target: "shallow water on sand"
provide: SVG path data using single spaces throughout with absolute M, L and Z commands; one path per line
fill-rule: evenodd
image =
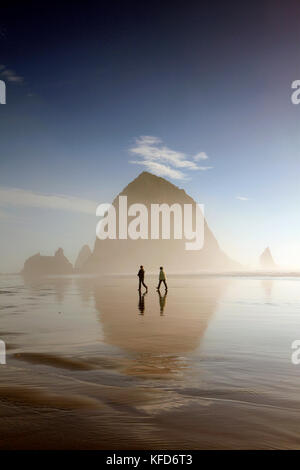
M 300 367 L 291 363 L 291 342 L 300 338 L 300 278 L 232 277 L 179 276 L 169 277 L 169 291 L 166 296 L 155 291 L 156 278 L 148 277 L 149 293 L 139 296 L 135 277 L 108 277 L 104 278 L 62 277 L 26 281 L 20 276 L 0 276 L 0 339 L 6 342 L 6 365 L 0 365 L 0 449 L 62 448 L 95 449 L 123 449 L 300 448 Z

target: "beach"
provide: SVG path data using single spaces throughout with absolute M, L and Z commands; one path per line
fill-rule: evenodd
M 0 338 L 6 345 L 6 364 L 0 365 L 0 449 L 285 449 L 300 449 L 299 427 L 300 411 L 300 367 L 291 362 L 291 343 L 300 337 L 299 276 L 268 276 L 248 274 L 244 276 L 220 275 L 168 276 L 168 294 L 162 287 L 160 296 L 156 291 L 157 277 L 148 276 L 149 293 L 139 295 L 136 276 L 62 276 L 28 280 L 19 275 L 0 275 Z

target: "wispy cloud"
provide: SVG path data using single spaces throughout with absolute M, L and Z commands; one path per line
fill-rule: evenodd
M 176 170 L 166 165 L 157 162 L 151 161 L 142 160 L 138 161 L 130 161 L 130 163 L 141 165 L 145 166 L 149 171 L 157 175 L 169 177 L 175 179 L 185 179 L 185 175 L 182 171 Z
M 0 206 L 3 207 L 11 206 L 18 207 L 28 207 L 41 208 L 77 212 L 95 215 L 97 204 L 96 202 L 84 199 L 63 195 L 36 193 L 28 190 L 13 188 L 0 187 Z
M 208 157 L 206 153 L 204 152 L 201 152 L 197 153 L 197 154 L 193 156 L 193 158 L 195 161 L 206 160 L 208 159 Z
M 187 174 L 186 173 L 187 170 L 197 171 L 205 171 L 211 169 L 211 166 L 199 166 L 196 162 L 200 160 L 205 160 L 209 157 L 203 152 L 201 152 L 192 157 L 182 152 L 173 150 L 163 144 L 163 143 L 158 137 L 152 136 L 142 136 L 136 139 L 134 147 L 130 148 L 131 153 L 141 158 L 138 160 L 130 160 L 131 163 L 145 166 L 147 169 L 160 176 L 167 176 L 174 179 L 186 179 Z
M 6 28 L 2 25 L 0 25 L 0 36 L 3 38 L 7 37 L 6 36 Z
M 237 199 L 241 201 L 248 201 L 251 200 L 247 197 L 243 196 L 236 196 L 236 200 Z
M 24 82 L 23 81 L 23 77 L 19 76 L 15 71 L 8 68 L 4 65 L 2 65 L 4 64 L 0 65 L 0 76 L 5 80 L 9 82 L 20 83 Z

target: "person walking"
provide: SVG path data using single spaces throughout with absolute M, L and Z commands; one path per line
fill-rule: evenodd
M 137 275 L 139 278 L 139 286 L 138 290 L 140 291 L 141 289 L 141 285 L 143 285 L 146 289 L 146 291 L 148 291 L 148 287 L 147 286 L 144 282 L 144 280 L 145 272 L 143 267 L 141 264 L 139 271 Z
M 160 288 L 160 286 L 162 282 L 163 282 L 165 286 L 165 289 L 167 292 L 168 288 L 166 281 L 166 276 L 162 266 L 160 267 L 159 278 L 159 283 L 157 289 L 158 291 Z

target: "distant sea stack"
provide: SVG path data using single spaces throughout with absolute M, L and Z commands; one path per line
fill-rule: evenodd
M 90 247 L 88 245 L 84 245 L 81 249 L 77 257 L 74 268 L 75 272 L 79 272 L 83 270 L 85 265 L 92 254 Z
M 260 257 L 259 259 L 260 261 L 260 266 L 263 268 L 271 269 L 276 267 L 276 263 L 275 263 L 269 247 L 267 247 L 263 252 Z
M 57 275 L 69 274 L 73 273 L 73 268 L 71 263 L 67 259 L 64 255 L 63 249 L 61 247 L 56 251 L 54 256 L 41 256 L 40 253 L 32 256 L 25 261 L 24 266 L 22 273 L 25 276 L 34 276 Z
M 185 273 L 198 272 L 202 270 L 225 270 L 239 268 L 238 264 L 229 258 L 220 248 L 216 239 L 205 221 L 204 226 L 204 245 L 202 249 L 195 251 L 189 251 L 185 249 L 186 239 L 170 239 L 139 239 L 135 240 L 127 239 L 119 240 L 109 239 L 101 240 L 96 238 L 93 252 L 81 271 L 91 273 L 135 273 L 140 265 L 144 265 L 147 272 L 157 273 L 160 266 L 164 266 L 167 273 Z M 181 189 L 163 178 L 154 175 L 148 172 L 143 172 L 127 186 L 113 201 L 118 221 L 118 214 L 119 196 L 127 196 L 127 206 L 137 203 L 144 204 L 151 214 L 150 204 L 161 204 L 165 203 L 170 206 L 175 203 L 180 204 L 183 210 L 184 204 L 191 204 L 195 208 L 196 202 Z M 174 232 L 171 225 L 171 234 Z

